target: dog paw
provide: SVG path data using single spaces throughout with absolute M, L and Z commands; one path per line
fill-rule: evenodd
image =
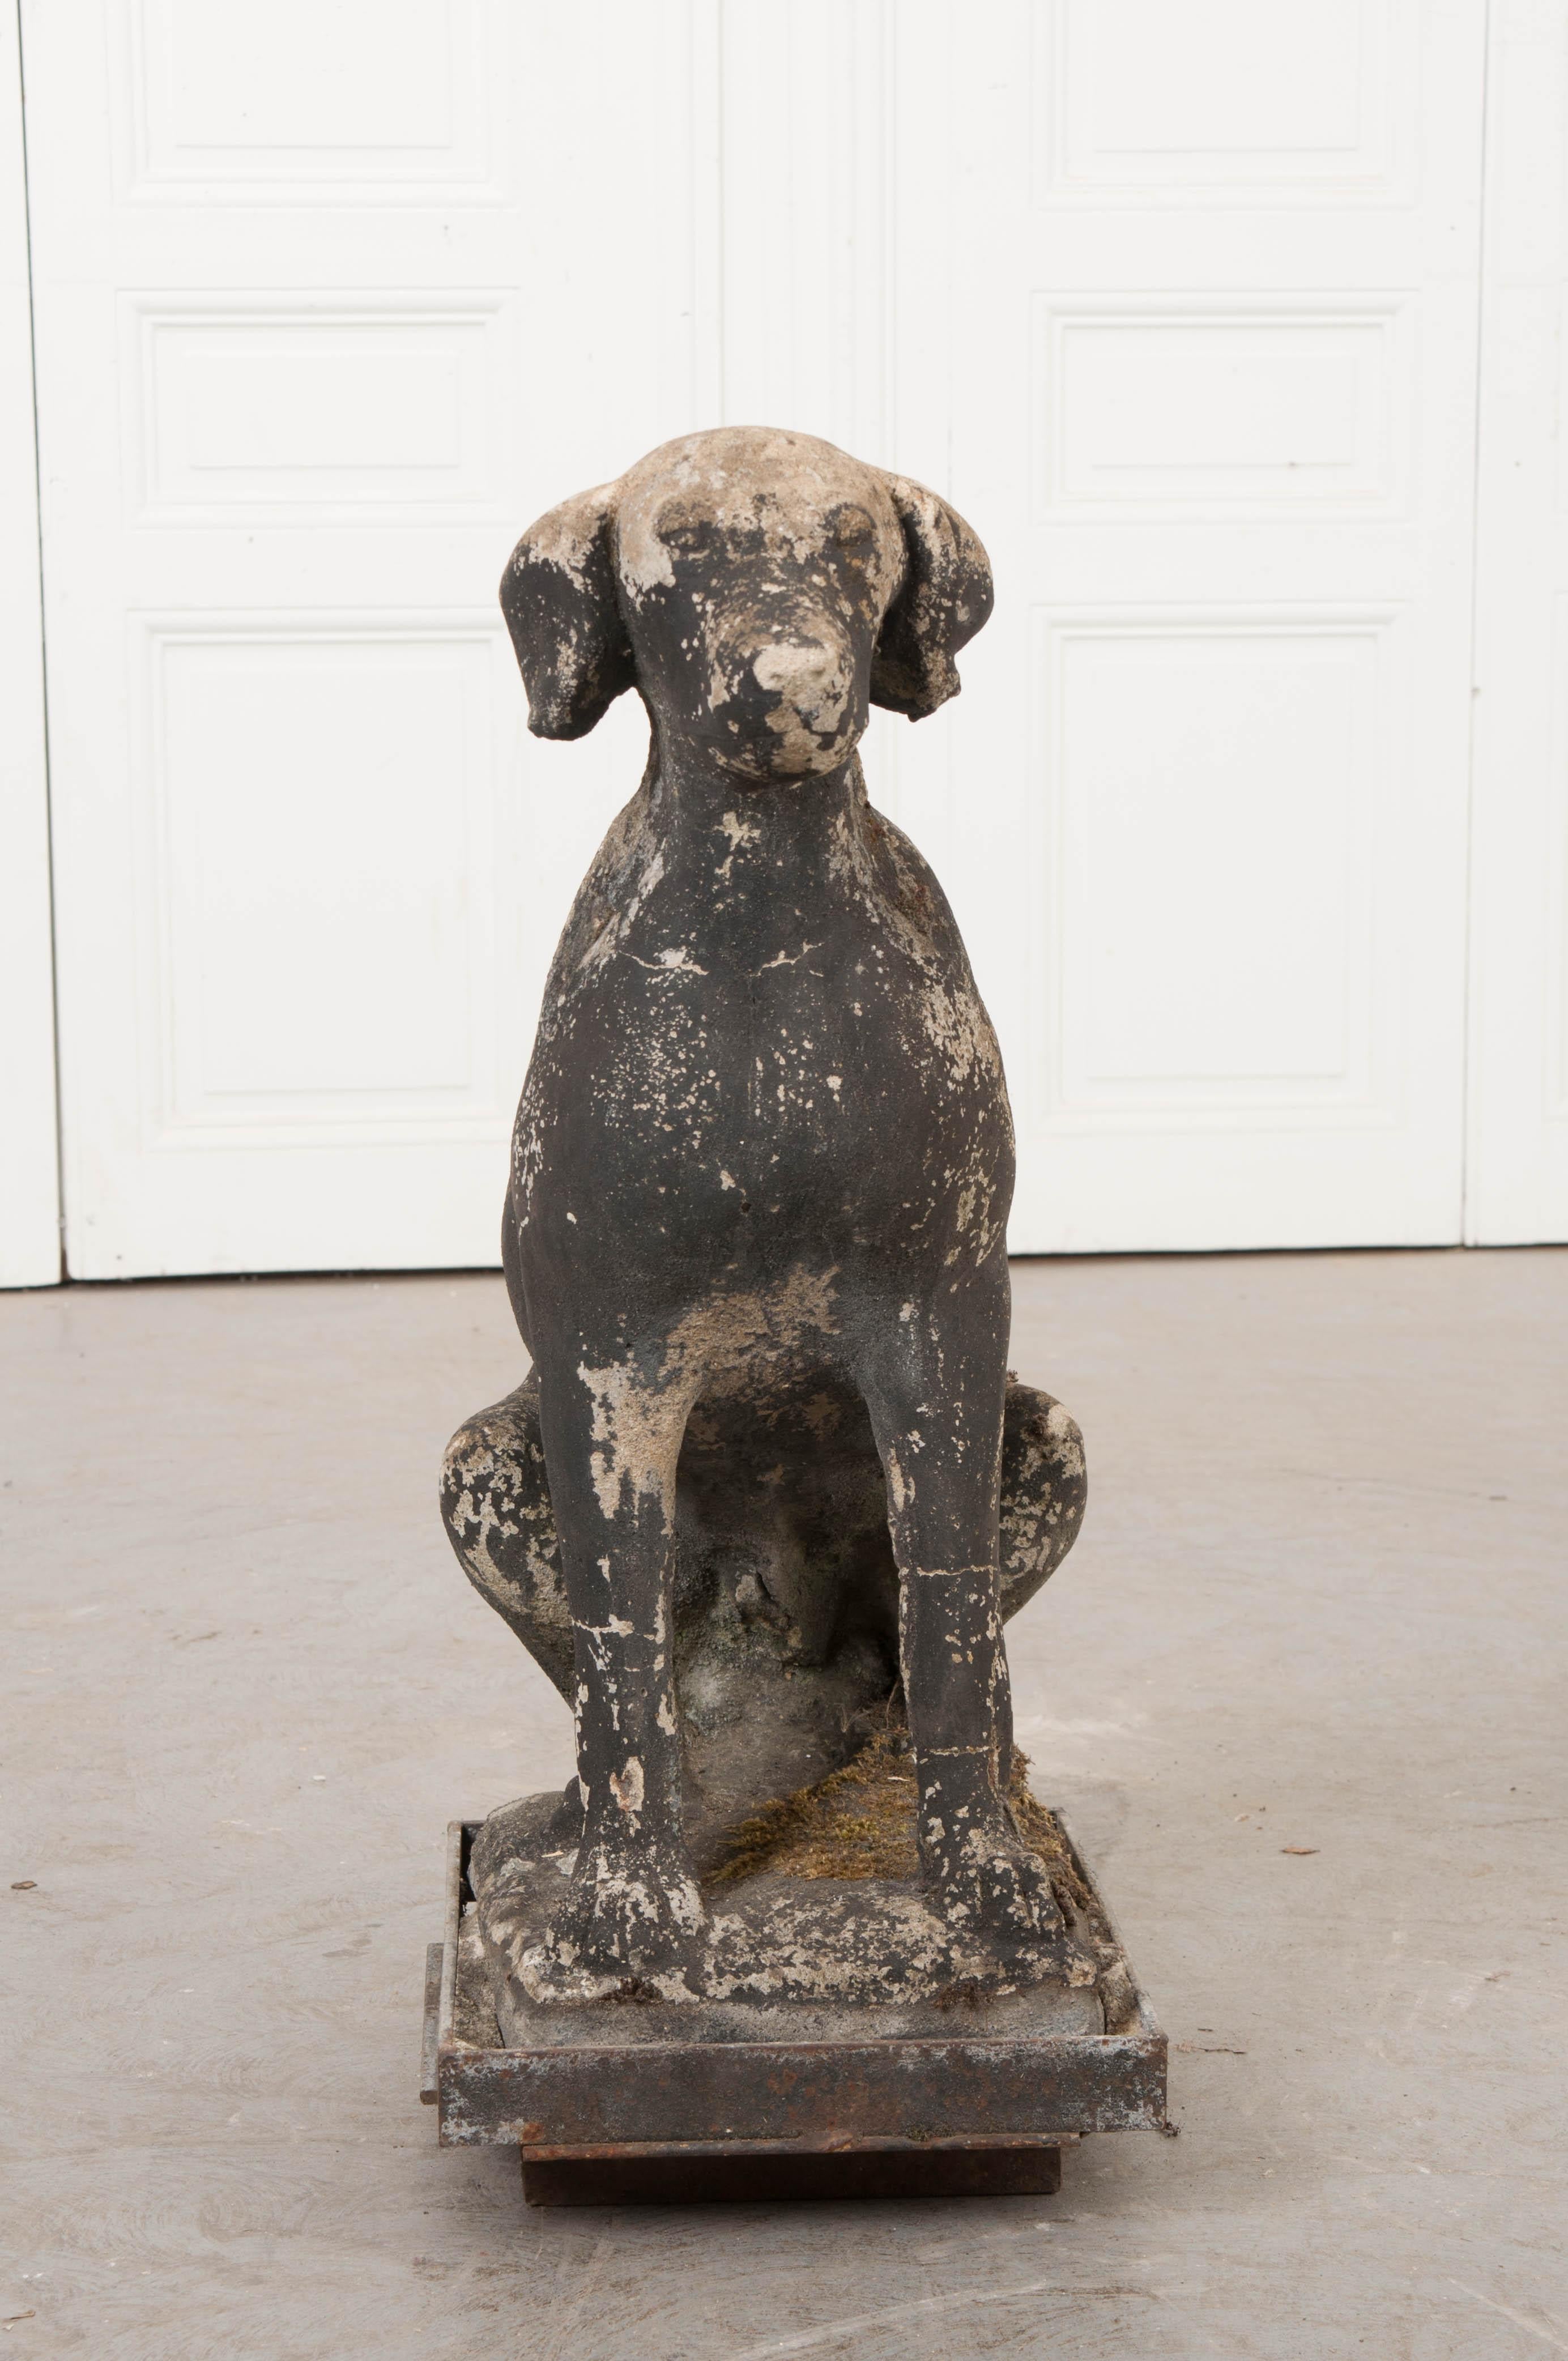
M 1003 1819 L 970 1830 L 935 1873 L 935 1897 L 942 1916 L 954 1927 L 1016 1942 L 1059 1947 L 1065 1939 L 1064 1923 L 1044 1864 Z
M 579 1861 L 568 1896 L 552 1918 L 542 1941 L 523 1953 L 517 1964 L 517 1977 L 532 1999 L 581 2002 L 613 1997 L 687 2001 L 699 1996 L 690 1981 L 706 1917 L 695 1878 L 685 1861 L 613 1861 L 591 1855 Z

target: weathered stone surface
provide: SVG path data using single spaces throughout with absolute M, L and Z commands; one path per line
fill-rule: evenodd
M 997 2035 L 1014 2028 L 1100 2033 L 1108 2026 L 1104 1978 L 1125 1973 L 1107 1930 L 1062 1891 L 1061 1902 L 1074 1934 L 1064 1975 L 1052 1953 L 1034 1941 L 1001 1947 L 983 1931 L 954 1926 L 914 1875 L 839 1877 L 762 1871 L 737 1883 L 705 1883 L 706 1915 L 701 1942 L 685 1964 L 685 1983 L 708 2004 L 696 2011 L 657 1978 L 629 1980 L 615 1997 L 626 2004 L 608 2013 L 601 1999 L 569 2007 L 537 1972 L 543 1936 L 575 1854 L 550 1833 L 557 1797 L 537 1796 L 503 1807 L 484 1825 L 469 1869 L 477 1896 L 472 1930 L 488 1967 L 501 2033 L 510 2046 L 599 2038 L 731 2040 L 774 2037 L 785 2021 L 793 2038 L 842 2039 L 849 2010 L 866 2035 L 945 2035 L 957 2025 Z
M 510 1806 L 527 1838 L 493 1861 L 494 1943 L 514 2007 L 572 2009 L 637 1988 L 663 2004 L 857 1994 L 894 1972 L 927 1994 L 956 1980 L 995 1991 L 1085 1973 L 1046 1871 L 1009 1806 L 1011 1719 L 1002 1626 L 1066 1554 L 1083 1510 L 1082 1439 L 1059 1403 L 1008 1379 L 1005 1225 L 1013 1182 L 1012 1126 L 998 1049 L 946 899 L 915 847 L 869 804 L 855 749 L 873 702 L 918 719 L 958 690 L 955 655 L 991 611 L 990 569 L 974 533 L 937 496 L 804 435 L 730 428 L 673 444 L 531 527 L 508 566 L 501 596 L 539 735 L 576 738 L 635 686 L 652 721 L 648 770 L 592 863 L 555 955 L 515 1134 L 502 1258 L 532 1375 L 453 1439 L 443 1507 L 459 1559 L 576 1710 L 579 1778 L 549 1812 Z M 709 1880 L 739 1820 L 848 1762 L 900 1696 L 912 1740 L 919 1874 L 868 1892 L 716 1898 Z

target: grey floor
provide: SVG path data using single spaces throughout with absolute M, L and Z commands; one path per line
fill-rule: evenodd
M 479 1277 L 85 1288 L 0 1299 L 5 1725 L 0 1804 L 8 2170 L 0 2352 L 126 2357 L 490 2355 L 568 2361 L 1017 2356 L 1489 2361 L 1568 2351 L 1563 1807 L 1568 1252 L 1075 1261 L 1018 1268 L 1014 1361 L 1075 1409 L 1090 1439 L 1091 1510 L 1079 1549 L 1011 1634 L 1020 1725 L 1043 1792 L 1069 1806 L 1171 2038 L 1177 2140 L 1132 2134 L 1084 2144 L 1054 2200 L 526 2213 L 512 2152 L 441 2153 L 415 2091 L 423 1947 L 439 1930 L 443 1824 L 567 1774 L 566 1716 L 449 1557 L 433 1511 L 433 1466 L 448 1431 L 521 1373 L 499 1280 Z

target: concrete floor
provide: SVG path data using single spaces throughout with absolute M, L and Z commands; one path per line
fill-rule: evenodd
M 439 1933 L 443 1824 L 567 1774 L 565 1713 L 451 1561 L 433 1513 L 433 1467 L 449 1430 L 521 1374 L 500 1282 L 491 1276 L 85 1288 L 0 1299 L 5 1725 L 0 1874 L 10 2133 L 4 2351 L 158 2360 L 474 2355 L 576 2361 L 1014 2356 L 1506 2361 L 1568 2349 L 1563 1817 L 1568 1252 L 1075 1261 L 1018 1268 L 1014 1361 L 1078 1412 L 1090 1441 L 1091 1510 L 1079 1549 L 1010 1635 L 1021 1730 L 1043 1793 L 1069 1808 L 1171 2039 L 1177 2141 L 1134 2134 L 1086 2143 L 1056 2199 L 527 2214 L 513 2152 L 442 2153 L 415 2094 L 424 1945 Z

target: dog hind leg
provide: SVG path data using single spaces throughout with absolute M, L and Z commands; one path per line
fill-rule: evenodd
M 466 1421 L 447 1447 L 440 1486 L 443 1519 L 455 1552 L 474 1586 L 507 1623 L 569 1704 L 575 1685 L 573 1632 L 540 1433 L 538 1378 L 532 1374 L 511 1394 Z
M 1064 1406 L 1047 1394 L 1009 1377 L 1004 1411 L 1000 1509 L 1001 1605 L 1003 1620 L 1011 1620 L 1057 1570 L 1077 1538 L 1086 1506 L 1087 1482 L 1082 1433 Z

